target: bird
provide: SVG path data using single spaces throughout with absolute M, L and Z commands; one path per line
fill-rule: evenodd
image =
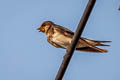
M 52 45 L 57 48 L 60 48 L 67 49 L 71 43 L 72 39 L 74 35 L 74 34 L 75 33 L 70 30 L 62 26 L 58 25 L 51 21 L 44 21 L 37 30 L 39 30 L 39 32 L 45 33 L 47 37 L 47 41 Z M 99 48 L 96 46 L 109 46 L 111 45 L 107 45 L 103 43 L 108 43 L 112 41 L 107 41 L 93 40 L 82 37 L 80 37 L 78 41 L 75 49 L 78 51 L 90 52 L 99 53 L 104 53 L 108 52 L 108 50 Z

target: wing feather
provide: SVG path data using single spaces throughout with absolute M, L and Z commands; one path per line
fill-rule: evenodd
M 75 33 L 70 30 L 62 26 L 57 25 L 55 26 L 56 30 L 57 30 L 61 33 L 68 37 L 73 37 L 74 34 Z

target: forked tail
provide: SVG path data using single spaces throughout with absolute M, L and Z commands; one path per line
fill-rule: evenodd
M 108 43 L 112 41 L 103 41 L 91 40 L 86 38 L 82 38 L 80 39 L 82 43 L 83 41 L 85 46 L 86 44 L 87 47 L 80 48 L 76 48 L 76 50 L 78 50 L 88 52 L 96 52 L 100 53 L 98 52 L 104 53 L 109 52 L 105 49 L 102 49 L 95 46 L 109 46 L 111 45 L 102 44 L 104 43 Z

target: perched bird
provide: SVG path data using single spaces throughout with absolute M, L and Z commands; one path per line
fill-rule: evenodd
M 42 32 L 46 34 L 47 36 L 47 41 L 51 44 L 57 48 L 62 48 L 66 49 L 71 43 L 72 37 L 73 39 L 74 32 L 73 32 L 70 30 L 66 28 L 56 24 L 51 21 L 47 21 L 43 22 L 37 30 L 39 30 L 39 32 Z M 88 52 L 99 52 L 103 53 L 108 51 L 106 49 L 102 49 L 95 46 L 110 46 L 108 45 L 102 44 L 104 43 L 111 42 L 109 41 L 103 41 L 91 40 L 86 38 L 80 37 L 80 38 L 77 44 L 76 49 L 76 50 Z

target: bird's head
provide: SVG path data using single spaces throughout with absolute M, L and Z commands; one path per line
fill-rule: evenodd
M 49 29 L 54 23 L 51 21 L 47 21 L 43 22 L 37 30 L 41 30 L 39 32 L 47 33 L 47 32 Z

